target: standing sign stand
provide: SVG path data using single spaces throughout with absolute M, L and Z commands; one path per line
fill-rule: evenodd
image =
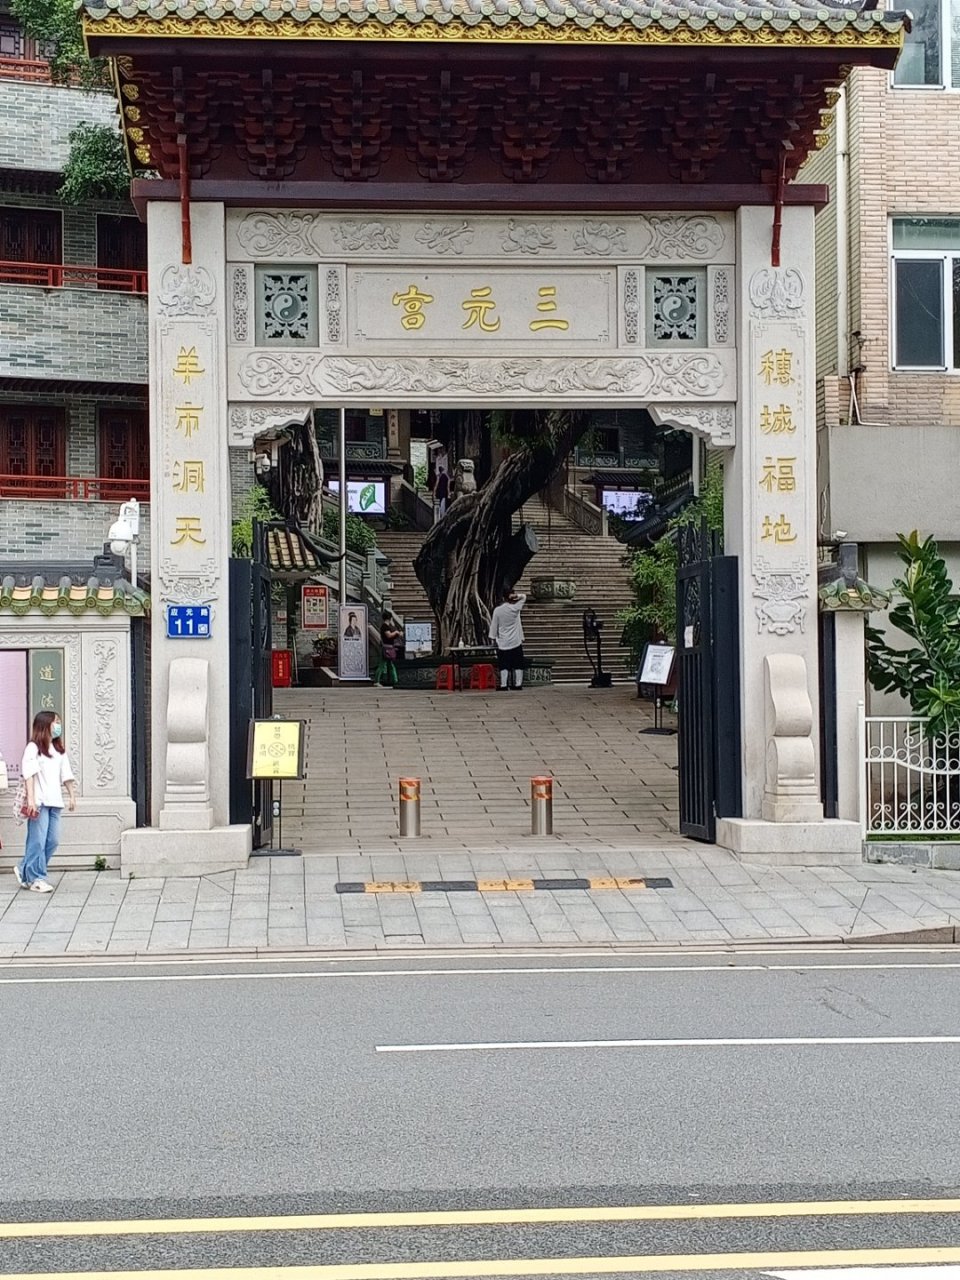
M 647 734 L 670 735 L 677 731 L 663 725 L 663 708 L 662 689 L 670 682 L 675 658 L 675 646 L 649 643 L 645 648 L 638 680 L 638 686 L 648 685 L 654 687 L 654 725 L 641 731 Z
M 276 826 L 271 828 L 271 844 L 269 848 L 254 850 L 251 856 L 301 856 L 301 849 L 282 847 L 282 784 L 284 779 L 301 780 L 304 775 L 305 722 L 300 720 L 284 720 L 277 717 L 267 720 L 254 720 L 250 722 L 248 736 L 247 779 L 276 781 L 278 786 L 277 796 L 273 798 L 271 789 L 272 811 Z M 273 829 L 277 832 L 278 846 L 273 845 Z

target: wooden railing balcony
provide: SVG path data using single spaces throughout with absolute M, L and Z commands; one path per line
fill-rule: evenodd
M 0 79 L 10 79 L 30 82 L 51 84 L 52 80 L 49 63 L 44 60 L 8 57 L 0 57 Z
M 4 260 L 0 260 L 0 284 L 15 284 L 56 289 L 60 288 L 81 287 L 143 295 L 147 293 L 148 279 L 146 270 L 125 270 L 73 264 L 41 264 Z
M 136 498 L 141 501 L 150 501 L 150 479 L 118 479 L 99 477 L 67 477 L 14 474 L 0 474 L 0 498 L 14 498 L 36 500 L 100 501 L 114 503 Z

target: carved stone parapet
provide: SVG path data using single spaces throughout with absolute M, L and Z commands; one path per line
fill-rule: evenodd
M 174 658 L 169 665 L 166 723 L 166 756 L 165 785 L 158 826 L 163 830 L 202 831 L 213 828 L 213 811 L 210 805 L 210 758 L 208 693 L 209 663 L 204 658 Z

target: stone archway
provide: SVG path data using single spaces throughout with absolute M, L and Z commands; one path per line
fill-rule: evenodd
M 771 213 L 761 206 L 707 214 L 627 214 L 602 222 L 576 214 L 541 217 L 470 215 L 452 224 L 426 213 L 368 217 L 199 205 L 193 212 L 193 266 L 181 265 L 179 207 L 159 202 L 150 205 L 151 316 L 156 357 L 153 489 L 154 535 L 154 788 L 156 832 L 132 833 L 130 849 L 163 842 L 164 830 L 210 830 L 208 847 L 242 859 L 245 833 L 226 828 L 227 776 L 209 747 L 209 723 L 223 721 L 230 691 L 221 671 L 226 635 L 221 625 L 229 515 L 225 442 L 251 445 L 256 429 L 320 404 L 368 406 L 372 398 L 395 407 L 522 407 L 647 405 L 658 419 L 689 429 L 725 450 L 726 546 L 740 563 L 743 818 L 722 823 L 717 838 L 734 848 L 771 850 L 859 839 L 854 827 L 822 822 L 816 762 L 818 659 L 814 627 L 816 542 L 813 377 L 813 215 L 807 206 L 783 210 L 787 265 L 770 266 Z M 185 654 L 161 627 L 165 603 L 209 601 L 215 618 L 211 639 L 189 658 L 206 664 L 206 708 L 192 716 L 192 752 L 173 751 L 166 726 L 176 715 Z M 184 489 L 187 462 L 202 464 L 205 484 Z

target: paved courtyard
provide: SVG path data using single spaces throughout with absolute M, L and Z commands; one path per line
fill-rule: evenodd
M 692 847 L 677 835 L 677 738 L 643 733 L 652 724 L 650 704 L 637 700 L 634 685 L 619 685 L 605 691 L 566 685 L 524 689 L 521 693 L 402 691 L 361 688 L 277 690 L 275 711 L 307 721 L 307 778 L 283 786 L 283 844 L 301 848 L 305 854 L 350 854 L 427 849 L 444 855 L 459 851 L 511 847 L 530 833 L 530 777 L 543 773 L 554 776 L 554 830 L 562 846 L 570 849 Z M 422 779 L 422 841 L 398 841 L 397 784 L 400 776 Z

